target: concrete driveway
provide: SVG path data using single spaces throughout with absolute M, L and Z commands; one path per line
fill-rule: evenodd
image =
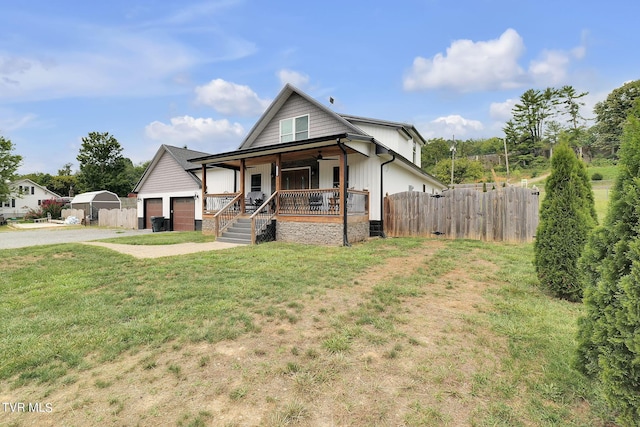
M 0 232 L 0 249 L 8 249 L 42 245 L 81 242 L 117 237 L 146 234 L 153 232 L 148 229 L 141 230 L 121 229 L 110 229 L 90 227 L 78 227 L 68 228 L 63 226 L 61 227 L 51 227 L 11 230 Z

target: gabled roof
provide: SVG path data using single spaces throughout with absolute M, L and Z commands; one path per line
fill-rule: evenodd
M 43 186 L 38 184 L 30 179 L 26 178 L 22 178 L 14 181 L 11 184 L 11 186 L 15 187 L 20 185 L 20 183 L 28 183 L 33 186 L 40 188 L 42 191 L 47 192 L 53 195 L 58 198 L 62 197 L 61 196 L 54 192 Z
M 204 152 L 162 144 L 140 179 L 133 189 L 134 193 L 139 191 L 151 172 L 165 153 L 171 156 L 181 168 L 185 170 L 199 186 L 201 183 L 200 179 L 192 172 L 201 168 L 201 165 L 189 162 L 190 159 L 206 156 L 210 155 Z
M 423 145 L 426 145 L 426 140 L 417 130 L 414 125 L 407 123 L 384 120 L 363 117 L 343 114 L 339 115 L 351 123 L 355 122 L 358 123 L 358 122 L 376 125 L 381 126 L 391 127 L 403 132 L 407 134 L 407 135 Z
M 270 123 L 273 118 L 290 97 L 294 93 L 305 99 L 308 102 L 331 116 L 348 128 L 351 132 L 350 133 L 369 136 L 359 128 L 343 118 L 343 117 L 300 90 L 287 83 L 271 104 L 252 128 L 238 148 L 240 151 L 251 147 L 256 138 L 260 136 L 265 127 Z

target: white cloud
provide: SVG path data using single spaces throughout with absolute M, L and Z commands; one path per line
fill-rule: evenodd
M 199 148 L 206 152 L 216 152 L 229 147 L 238 145 L 245 133 L 244 127 L 238 123 L 231 123 L 227 119 L 217 120 L 209 118 L 197 118 L 186 116 L 175 117 L 171 119 L 169 124 L 163 123 L 159 121 L 154 121 L 145 127 L 145 133 L 148 138 L 172 145 L 183 145 L 189 143 L 194 143 L 199 147 L 206 147 L 206 149 Z
M 566 53 L 559 51 L 544 51 L 541 55 L 540 59 L 531 61 L 529 68 L 529 73 L 534 82 L 543 86 L 550 86 L 557 85 L 565 81 L 567 74 L 567 66 L 569 65 L 570 59 Z
M 18 116 L 13 115 L 9 112 L 4 112 L 0 109 L 0 133 L 18 130 L 27 126 L 32 123 L 38 117 L 34 114 L 30 113 Z
M 491 103 L 489 110 L 490 117 L 495 120 L 498 120 L 506 122 L 508 120 L 512 117 L 512 111 L 518 100 L 514 99 L 507 99 L 506 101 L 498 103 L 498 102 Z
M 448 116 L 440 117 L 422 126 L 421 128 L 426 130 L 420 132 L 427 138 L 436 138 L 440 137 L 445 138 L 451 138 L 454 134 L 457 139 L 478 137 L 477 136 L 485 129 L 481 121 L 466 119 L 459 115 L 450 115 Z
M 281 69 L 277 74 L 280 81 L 283 86 L 288 83 L 300 89 L 306 87 L 309 82 L 309 76 L 305 74 L 291 70 L 285 69 Z
M 447 50 L 445 55 L 438 53 L 431 59 L 416 57 L 410 70 L 404 80 L 404 89 L 411 91 L 446 87 L 455 89 L 463 92 L 492 89 L 508 89 L 518 86 L 524 75 L 524 70 L 518 65 L 518 60 L 524 51 L 524 44 L 519 34 L 514 29 L 508 29 L 497 39 L 486 41 L 474 42 L 470 40 L 458 40 L 453 42 Z
M 221 79 L 216 79 L 203 86 L 198 86 L 195 90 L 197 103 L 209 106 L 221 114 L 229 115 L 252 116 L 262 114 L 271 101 L 260 99 L 256 93 L 248 86 L 235 84 Z
M 93 29 L 83 36 L 88 46 L 72 48 L 67 51 L 50 51 L 43 55 L 36 53 L 28 56 L 4 55 L 0 53 L 0 99 L 28 101 L 69 97 L 135 95 L 165 93 L 183 89 L 170 84 L 172 77 L 180 74 L 198 62 L 197 56 L 190 48 L 163 38 L 153 38 L 132 34 L 120 34 L 105 30 Z
M 567 82 L 569 66 L 572 60 L 581 60 L 586 54 L 585 34 L 582 35 L 581 45 L 568 51 L 556 50 L 543 50 L 536 59 L 530 61 L 526 71 L 518 62 L 525 51 L 525 45 L 520 35 L 514 29 L 508 29 L 498 38 L 487 41 L 455 40 L 446 51 L 446 54 L 438 53 L 431 59 L 418 56 L 404 79 L 404 89 L 410 91 L 447 88 L 462 92 L 489 90 L 505 90 L 518 88 L 532 84 L 543 86 L 561 85 Z

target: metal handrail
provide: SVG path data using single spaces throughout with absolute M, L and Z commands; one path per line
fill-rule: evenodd
M 270 209 L 270 206 L 275 199 L 279 195 L 276 190 L 273 194 L 262 203 L 250 217 L 251 221 L 251 226 L 252 244 L 255 244 L 258 233 L 260 233 L 272 219 L 276 214 L 275 209 Z
M 226 205 L 214 215 L 215 226 L 216 232 L 216 237 L 220 237 L 222 232 L 228 227 L 230 226 L 234 219 L 238 217 L 241 213 L 239 205 L 240 201 L 243 196 L 240 192 Z

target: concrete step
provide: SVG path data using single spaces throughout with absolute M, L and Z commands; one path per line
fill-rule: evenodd
M 250 240 L 240 239 L 230 238 L 222 236 L 217 239 L 217 241 L 221 242 L 238 244 L 243 245 L 248 245 L 252 242 Z

